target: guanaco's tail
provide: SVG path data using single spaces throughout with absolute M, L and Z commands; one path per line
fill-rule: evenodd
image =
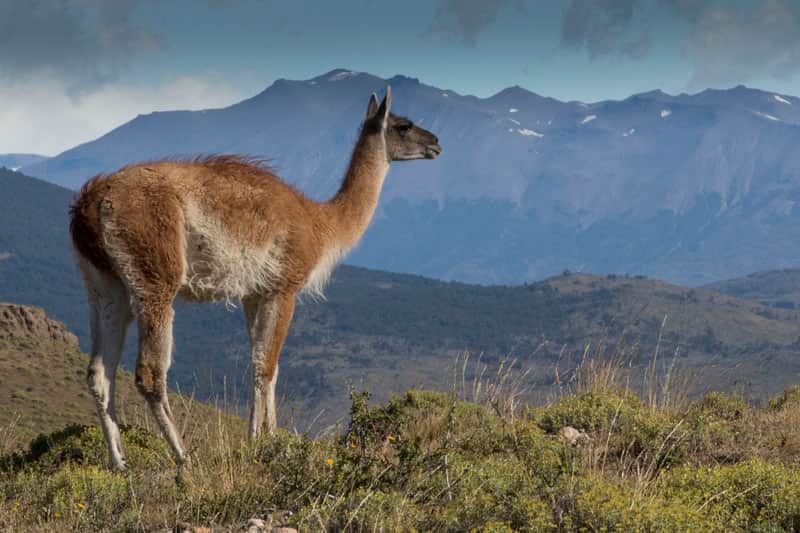
M 108 189 L 108 185 L 104 175 L 99 175 L 86 182 L 78 194 L 75 201 L 70 209 L 70 232 L 73 245 L 78 253 L 100 271 L 111 272 L 113 268 L 109 255 L 106 251 L 100 225 L 100 205 Z

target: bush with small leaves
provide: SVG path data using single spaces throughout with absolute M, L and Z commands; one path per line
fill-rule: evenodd
M 691 466 L 677 468 L 663 475 L 654 489 L 661 499 L 672 501 L 686 509 L 700 511 L 715 524 L 714 530 L 753 532 L 800 531 L 800 478 L 796 470 L 758 460 L 749 460 L 733 465 L 721 465 L 697 467 Z
M 576 478 L 574 483 L 567 492 L 561 530 L 574 531 L 653 532 L 671 533 L 677 531 L 713 531 L 713 523 L 708 521 L 699 511 L 658 498 L 651 498 L 637 494 L 631 484 L 597 475 Z
M 23 468 L 32 468 L 48 471 L 54 471 L 67 464 L 91 465 L 104 467 L 108 465 L 108 454 L 102 431 L 97 426 L 71 425 L 59 431 L 48 435 L 40 435 L 32 441 L 27 451 L 0 458 L 0 470 L 13 470 Z M 168 468 L 174 464 L 163 440 L 156 435 L 135 427 L 125 427 L 120 431 L 128 465 L 132 469 L 157 469 Z
M 713 392 L 707 394 L 689 407 L 686 418 L 690 431 L 688 444 L 694 457 L 721 463 L 731 463 L 741 460 L 748 451 L 745 443 L 749 438 L 751 409 L 744 400 L 738 397 Z
M 546 433 L 555 434 L 562 428 L 568 426 L 584 430 L 589 434 L 596 450 L 600 448 L 605 459 L 614 460 L 624 457 L 637 459 L 640 464 L 647 464 L 656 469 L 679 463 L 685 455 L 685 450 L 681 445 L 686 433 L 681 427 L 681 422 L 670 413 L 649 408 L 631 393 L 588 392 L 563 398 L 549 407 L 531 410 L 529 415 Z

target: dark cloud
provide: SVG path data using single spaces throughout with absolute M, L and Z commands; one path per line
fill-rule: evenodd
M 688 86 L 692 91 L 710 86 L 731 85 L 766 77 L 789 79 L 800 73 L 800 4 L 794 0 L 768 0 L 746 9 L 735 9 L 728 4 L 709 4 L 683 11 L 684 16 L 690 15 L 693 29 L 685 45 L 685 51 L 693 66 L 693 74 Z
M 474 45 L 478 34 L 493 23 L 501 11 L 514 8 L 521 11 L 524 9 L 523 0 L 443 0 L 438 8 L 433 25 L 433 31 L 453 34 L 459 37 L 465 44 Z
M 650 51 L 653 36 L 646 26 L 635 21 L 637 10 L 663 9 L 668 16 L 688 24 L 689 34 L 684 42 L 679 43 L 691 64 L 694 71 L 687 87 L 693 90 L 716 86 L 745 83 L 751 80 L 767 77 L 788 79 L 800 72 L 800 3 L 796 0 L 772 0 L 734 3 L 720 0 L 571 0 L 565 12 L 562 29 L 562 43 L 566 46 L 583 50 L 592 58 L 613 54 L 622 54 L 632 58 L 645 58 Z
M 634 37 L 630 36 L 630 27 L 636 11 L 640 6 L 640 0 L 572 0 L 566 10 L 562 26 L 561 42 L 567 46 L 585 50 L 592 59 L 615 52 L 621 52 L 632 57 L 643 57 L 649 51 L 650 39 L 648 34 L 642 33 Z
M 162 46 L 154 34 L 134 26 L 131 21 L 131 13 L 141 0 L 1 0 L 0 5 L 0 76 L 18 78 L 37 73 L 50 73 L 65 81 L 72 92 L 77 93 L 111 80 L 137 55 L 158 49 Z
M 670 8 L 675 12 L 680 15 L 691 19 L 696 17 L 703 12 L 709 7 L 710 3 L 708 0 L 658 0 L 664 5 Z

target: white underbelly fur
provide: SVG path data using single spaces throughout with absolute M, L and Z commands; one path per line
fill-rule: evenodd
M 196 210 L 188 209 L 187 214 L 184 281 L 180 292 L 183 297 L 195 300 L 230 300 L 239 299 L 247 295 L 268 291 L 273 288 L 280 277 L 281 267 L 282 246 L 279 242 L 273 241 L 259 247 L 253 247 L 232 239 L 219 222 L 209 217 L 201 215 Z

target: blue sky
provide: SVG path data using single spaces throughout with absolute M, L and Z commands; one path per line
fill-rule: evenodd
M 795 95 L 800 94 L 800 2 L 793 0 L 408 0 L 271 1 L 257 0 L 3 0 L 0 4 L 0 110 L 0 153 L 25 151 L 53 154 L 102 134 L 141 113 L 175 108 L 192 109 L 223 106 L 259 92 L 277 78 L 306 79 L 340 66 L 383 76 L 405 74 L 442 88 L 486 97 L 512 84 L 564 100 L 598 101 L 658 88 L 673 93 L 742 84 Z

